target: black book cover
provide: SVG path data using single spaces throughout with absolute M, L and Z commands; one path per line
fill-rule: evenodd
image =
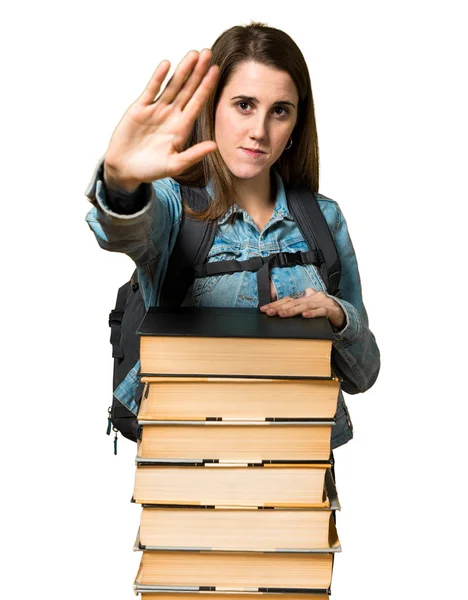
M 255 308 L 205 307 L 181 307 L 177 308 L 151 307 L 147 312 L 138 329 L 138 334 L 144 336 L 175 336 L 253 338 L 288 339 L 313 339 L 334 340 L 334 335 L 329 321 L 326 317 L 306 318 L 300 316 L 290 317 L 268 316 Z

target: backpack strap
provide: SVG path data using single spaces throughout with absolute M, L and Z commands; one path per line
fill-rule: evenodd
M 110 313 L 108 323 L 111 328 L 110 341 L 112 345 L 112 358 L 123 358 L 124 354 L 122 348 L 120 347 L 121 331 L 121 324 L 125 309 L 126 300 L 131 283 L 130 281 L 129 281 L 119 288 L 115 308 Z
M 323 257 L 323 261 L 318 268 L 329 293 L 340 298 L 339 286 L 341 273 L 341 263 L 334 239 L 317 201 L 317 195 L 312 193 L 308 188 L 300 187 L 292 187 L 287 192 L 288 205 L 293 217 L 310 249 L 321 249 Z
M 163 284 L 161 289 L 160 306 L 175 307 L 181 304 L 194 278 L 193 270 L 195 265 L 204 263 L 213 244 L 217 226 L 217 221 L 200 221 L 183 212 L 177 239 L 169 260 Z M 200 212 L 207 209 L 210 201 L 210 196 L 204 188 L 196 188 L 180 185 L 182 203 L 188 205 L 193 211 Z

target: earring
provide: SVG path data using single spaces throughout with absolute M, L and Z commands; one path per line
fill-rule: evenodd
M 289 150 L 291 148 L 292 144 L 292 137 L 290 137 L 289 142 L 289 143 L 285 148 L 285 150 Z

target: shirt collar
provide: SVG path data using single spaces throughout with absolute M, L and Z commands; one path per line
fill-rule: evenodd
M 276 182 L 277 191 L 274 211 L 272 217 L 277 217 L 293 219 L 288 207 L 286 194 L 282 178 L 278 171 L 275 167 L 272 167 Z M 224 224 L 232 213 L 240 213 L 247 214 L 236 202 L 234 205 L 218 220 L 218 224 Z M 205 186 L 211 198 L 213 197 L 212 190 L 212 182 L 211 178 Z

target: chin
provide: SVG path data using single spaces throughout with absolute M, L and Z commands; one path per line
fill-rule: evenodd
M 260 175 L 260 174 L 270 170 L 270 165 L 263 165 L 261 168 L 257 166 L 249 165 L 245 165 L 239 164 L 231 165 L 227 164 L 228 168 L 234 177 L 241 179 L 251 179 Z

